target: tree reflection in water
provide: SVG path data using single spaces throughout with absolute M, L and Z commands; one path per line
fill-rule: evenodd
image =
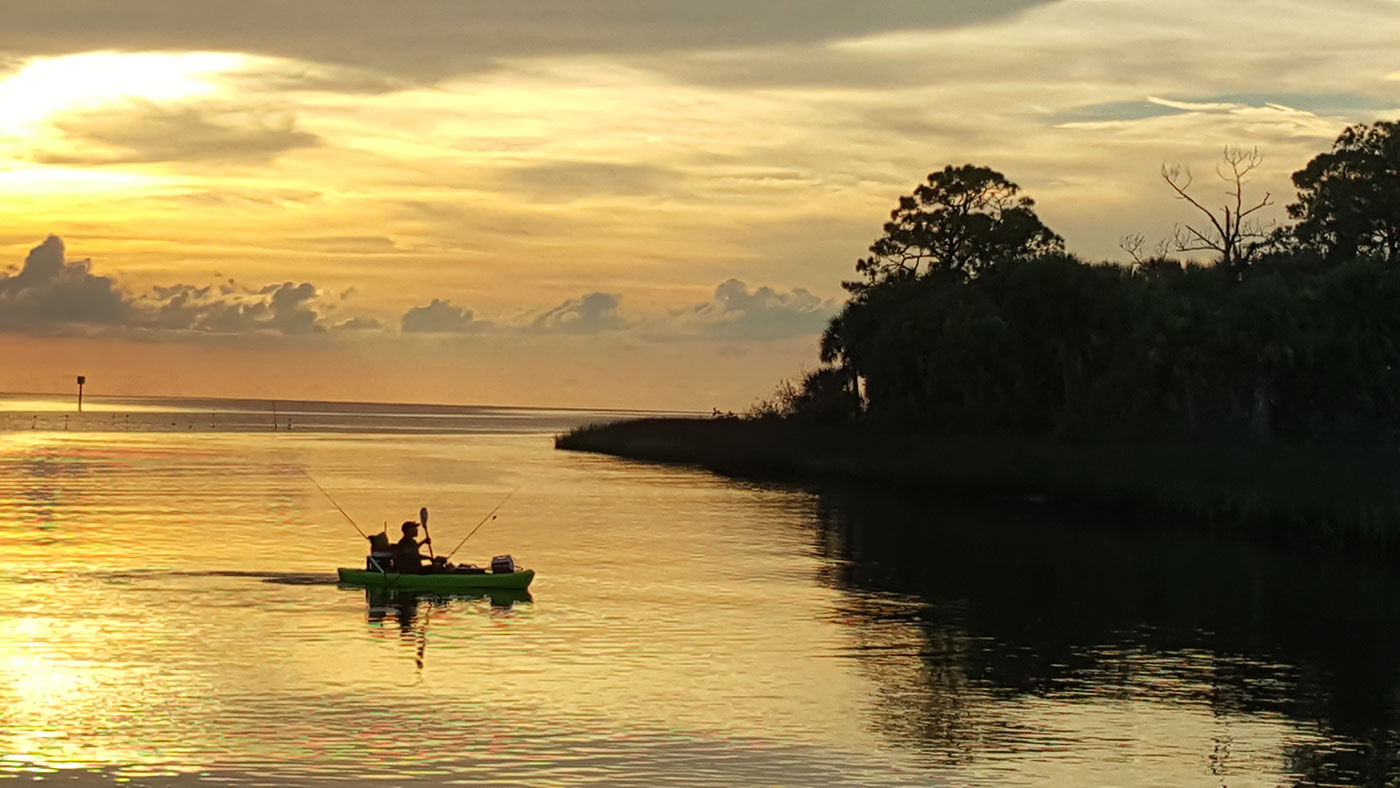
M 881 698 L 870 712 L 875 725 L 896 741 L 910 742 L 944 762 L 960 763 L 990 749 L 1031 746 L 1038 733 L 1005 716 L 1005 701 L 1064 700 L 1143 701 L 1206 708 L 1217 721 L 1269 716 L 1291 720 L 1301 735 L 1285 744 L 1282 758 L 1301 784 L 1334 783 L 1382 784 L 1400 776 L 1396 742 L 1400 631 L 1400 580 L 1391 568 L 1354 559 L 1280 553 L 1221 534 L 1212 536 L 1116 522 L 1068 521 L 1029 505 L 976 510 L 853 490 L 834 490 L 820 494 L 816 549 L 829 560 L 826 582 L 844 591 L 839 615 L 851 624 L 861 667 L 873 674 Z M 1201 754 L 1214 771 L 1228 772 L 1232 741 L 1216 735 L 1215 752 Z

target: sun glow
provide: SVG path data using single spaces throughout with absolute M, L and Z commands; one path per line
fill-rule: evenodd
M 124 53 L 94 52 L 57 57 L 33 59 L 0 83 L 0 130 L 19 131 L 60 111 L 92 108 L 123 99 L 162 101 L 212 94 L 219 90 L 210 77 L 236 69 L 244 63 L 244 56 L 231 53 Z

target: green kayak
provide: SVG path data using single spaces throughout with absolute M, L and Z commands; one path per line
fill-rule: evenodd
M 422 591 L 447 593 L 480 589 L 501 589 L 524 590 L 529 586 L 535 575 L 533 570 L 521 570 L 510 573 L 488 573 L 484 574 L 466 573 L 414 574 L 385 573 L 362 569 L 338 568 L 337 572 L 340 583 L 376 588 L 387 588 L 409 591 Z

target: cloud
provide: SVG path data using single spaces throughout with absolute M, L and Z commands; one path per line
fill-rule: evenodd
M 445 300 L 435 298 L 427 305 L 410 308 L 401 318 L 401 329 L 403 333 L 470 333 L 490 327 L 489 321 L 477 321 L 472 310 L 458 307 Z
M 954 79 L 976 79 L 979 68 L 942 59 L 935 61 L 913 61 L 906 55 L 867 49 L 848 49 L 798 42 L 776 47 L 738 48 L 717 52 L 704 51 L 696 52 L 642 54 L 631 59 L 639 66 L 680 82 L 722 88 L 779 89 L 817 86 L 883 92 L 894 89 L 915 89 L 929 87 L 931 80 Z
M 365 307 L 397 334 L 404 310 L 436 295 L 473 308 L 502 332 L 526 329 L 545 310 L 594 290 L 626 293 L 618 311 L 634 328 L 608 340 L 628 341 L 647 331 L 738 331 L 754 321 L 714 307 L 677 325 L 656 313 L 708 300 L 714 285 L 732 274 L 783 293 L 799 282 L 828 297 L 872 239 L 897 198 L 942 164 L 972 161 L 1000 169 L 1037 199 L 1042 217 L 1087 257 L 1120 256 L 1115 240 L 1132 231 L 1159 238 L 1180 218 L 1155 177 L 1159 162 L 1187 162 L 1208 174 L 1222 144 L 1259 144 L 1269 163 L 1258 173 L 1260 189 L 1291 196 L 1288 178 L 1350 121 L 1371 120 L 1396 103 L 1394 46 L 1400 18 L 1372 0 L 1320 4 L 1285 0 L 1269 15 L 1244 6 L 1087 2 L 1048 4 L 996 26 L 918 34 L 888 32 L 928 25 L 918 1 L 897 20 L 813 30 L 827 22 L 795 18 L 796 31 L 763 31 L 770 4 L 754 0 L 755 30 L 666 31 L 662 37 L 616 43 L 603 40 L 609 2 L 575 4 L 600 9 L 598 18 L 553 26 L 540 14 L 538 40 L 489 43 L 463 55 L 432 42 L 405 56 L 398 7 L 382 15 L 375 47 L 347 47 L 372 17 L 358 1 L 240 4 L 238 26 L 219 4 L 123 0 L 121 13 L 97 26 L 83 0 L 7 4 L 0 40 L 65 51 L 246 50 L 281 53 L 187 77 L 214 97 L 292 91 L 271 105 L 294 108 L 305 131 L 323 134 L 333 146 L 284 156 L 256 177 L 163 178 L 128 172 L 19 172 L 10 180 L 43 179 L 11 228 L 39 240 L 32 216 L 70 216 L 69 231 L 143 256 L 141 269 L 163 283 L 190 280 L 179 268 L 194 259 L 259 283 L 293 276 L 320 285 L 358 283 L 366 295 L 333 314 L 338 322 Z M 1318 110 L 1306 93 L 1354 92 L 1376 107 L 1315 120 L 1259 109 L 1265 102 Z M 516 12 L 493 3 L 459 3 L 488 26 Z M 418 90 L 418 83 L 484 65 L 497 71 Z M 372 260 L 372 235 L 398 241 L 392 262 Z M 1185 106 L 1250 106 L 1255 110 L 1185 110 L 1147 101 L 1148 95 Z M 65 10 L 49 37 L 26 27 L 55 15 L 46 5 Z M 740 15 L 722 1 L 675 13 Z M 644 8 L 678 1 L 640 2 L 636 25 L 673 10 Z M 302 233 L 344 237 L 309 250 Z M 21 65 L 33 51 L 6 45 L 0 51 Z M 534 293 L 518 279 L 521 260 L 530 262 Z M 468 268 L 474 296 L 455 288 Z M 272 192 L 293 187 L 309 189 L 305 198 Z M 426 6 L 409 0 L 403 13 L 411 18 Z M 600 196 L 565 206 L 540 201 Z M 341 91 L 345 96 L 293 95 L 299 91 Z M 963 2 L 962 14 L 981 15 L 980 4 Z M 1115 121 L 1065 129 L 1066 121 Z M 235 126 L 235 119 L 212 113 L 209 121 Z M 829 7 L 814 2 L 811 16 L 825 17 Z M 665 36 L 689 37 L 684 52 Z M 456 13 L 440 15 L 450 36 Z M 480 30 L 458 38 L 466 50 Z M 532 341 L 568 343 L 563 334 Z M 658 181 L 669 198 L 652 198 Z
M 120 14 L 111 13 L 111 0 L 65 0 L 53 3 L 8 3 L 0 33 L 0 50 L 18 56 L 49 55 L 75 51 L 238 51 L 374 70 L 404 77 L 429 80 L 482 70 L 503 59 L 568 54 L 590 55 L 770 47 L 777 44 L 815 43 L 906 29 L 940 29 L 985 23 L 1049 3 L 1045 0 L 863 0 L 713 0 L 706 2 L 611 0 L 534 0 L 528 3 L 469 3 L 458 0 L 404 0 L 388 8 L 379 0 L 245 0 L 239 3 L 192 3 L 187 0 L 123 0 Z
M 476 319 L 474 312 L 440 299 L 408 310 L 402 317 L 402 333 L 452 333 L 490 332 L 498 338 L 513 335 L 612 335 L 661 343 L 694 341 L 699 339 L 738 342 L 774 340 L 820 333 L 840 305 L 835 299 L 822 299 L 800 287 L 785 292 L 764 286 L 750 290 L 744 282 L 733 278 L 716 286 L 712 300 L 660 315 L 624 315 L 620 293 L 592 291 L 523 318 L 499 323 Z
M 745 282 L 732 278 L 717 286 L 712 299 L 674 315 L 674 324 L 684 333 L 703 338 L 735 340 L 771 340 L 820 333 L 840 305 L 834 300 L 823 300 L 802 287 L 783 292 L 763 285 L 750 292 Z
M 1319 92 L 1255 91 L 1181 100 L 1150 96 L 1140 101 L 1114 101 L 1083 105 L 1059 110 L 1052 115 L 1053 119 L 1066 125 L 1082 125 L 1122 123 L 1189 114 L 1224 116 L 1246 114 L 1262 110 L 1297 111 L 1309 113 L 1363 113 L 1381 109 L 1375 101 L 1359 94 L 1336 92 Z
M 766 286 L 751 289 L 741 280 L 729 279 L 716 287 L 711 300 L 659 315 L 626 315 L 621 310 L 622 296 L 616 293 L 595 291 L 563 302 L 522 322 L 494 326 L 496 331 L 585 335 L 611 334 L 660 343 L 714 340 L 733 342 L 764 341 L 819 334 L 841 305 L 834 299 L 823 299 L 800 287 L 785 291 Z M 737 354 L 745 351 L 731 344 L 727 352 Z
M 250 288 L 233 279 L 202 285 L 187 284 L 157 285 L 139 295 L 126 290 L 111 277 L 94 275 L 89 260 L 68 261 L 62 239 L 53 235 L 31 250 L 18 272 L 0 275 L 0 331 L 25 334 L 104 333 L 150 338 L 226 335 L 296 336 L 317 334 L 386 332 L 390 328 L 374 317 L 352 316 L 332 321 L 331 315 L 351 294 L 351 290 L 331 291 L 307 282 L 288 281 Z M 833 300 L 824 300 L 801 288 L 784 291 L 765 286 L 751 289 L 741 280 L 729 279 L 715 288 L 712 299 L 662 316 L 629 318 L 623 314 L 621 294 L 594 290 L 522 319 L 501 323 L 478 319 L 473 311 L 439 298 L 403 312 L 399 327 L 402 334 L 459 334 L 493 332 L 498 336 L 614 334 L 662 342 L 704 339 L 743 341 L 778 339 L 818 333 L 839 305 Z
M 715 288 L 713 299 L 665 314 L 627 315 L 622 312 L 622 296 L 618 293 L 594 291 L 516 320 L 496 322 L 477 319 L 472 311 L 435 297 L 428 305 L 413 307 L 403 315 L 401 329 L 403 334 L 424 333 L 449 334 L 488 332 L 497 337 L 537 335 L 613 336 L 658 343 L 689 342 L 702 339 L 742 342 L 782 339 L 819 333 L 840 305 L 835 299 L 822 299 L 799 287 L 785 292 L 766 286 L 751 289 L 743 282 L 732 278 Z
M 372 70 L 349 67 L 320 65 L 279 59 L 258 59 L 229 76 L 230 87 L 277 92 L 310 92 L 373 95 L 388 93 L 409 88 L 411 84 L 401 79 Z
M 93 275 L 89 260 L 67 261 L 63 240 L 52 235 L 31 250 L 17 274 L 0 274 L 0 331 L 34 334 L 70 333 L 83 328 L 145 336 L 189 334 L 268 334 L 297 335 L 323 332 L 329 329 L 323 303 L 335 301 L 335 295 L 322 292 L 310 282 L 272 284 L 249 289 L 230 279 L 218 285 L 158 285 L 138 296 L 123 289 L 110 277 Z M 338 329 L 365 329 L 383 326 L 371 318 L 351 318 L 334 325 Z
M 1194 102 L 1173 100 L 1149 95 L 1146 102 L 1167 108 L 1184 111 L 1226 111 L 1238 108 L 1238 104 L 1231 102 L 1218 102 L 1202 101 Z
M 0 275 L 0 330 L 22 329 L 41 330 L 70 323 L 105 325 L 119 324 L 129 319 L 132 310 L 128 299 L 111 278 L 93 275 L 89 260 L 67 261 L 63 240 L 52 235 L 29 252 L 20 271 L 14 275 Z
M 97 165 L 200 161 L 216 161 L 253 164 L 268 162 L 285 152 L 321 145 L 320 137 L 299 129 L 295 115 L 288 113 L 273 113 L 262 110 L 220 110 L 204 107 L 161 107 L 144 101 L 129 105 L 62 116 L 52 121 L 52 127 L 63 135 L 63 146 L 40 150 L 31 157 L 42 164 Z
M 386 327 L 382 322 L 375 318 L 355 317 L 339 322 L 333 326 L 333 330 L 340 331 L 383 331 Z
M 264 189 L 250 189 L 245 187 L 240 189 L 232 188 L 222 188 L 218 191 L 200 190 L 177 192 L 166 197 L 173 202 L 205 208 L 231 208 L 238 209 L 299 206 L 312 204 L 321 199 L 322 193 L 318 191 L 299 189 L 272 188 Z
M 530 328 L 537 331 L 589 334 L 620 330 L 627 327 L 629 323 L 618 313 L 621 297 L 617 293 L 593 292 L 576 299 L 569 299 L 539 315 L 530 324 Z
M 167 331 L 230 334 L 266 332 L 285 334 L 304 334 L 326 330 L 321 314 L 314 303 L 320 292 L 309 281 L 298 284 L 286 282 L 248 291 L 229 284 L 217 288 L 181 284 L 154 288 L 151 294 L 136 301 L 137 319 L 133 324 L 138 328 Z
M 669 193 L 678 175 L 665 168 L 646 165 L 603 162 L 576 162 L 556 161 L 536 164 L 507 171 L 507 185 L 517 187 L 532 199 L 545 202 L 566 202 L 599 195 L 639 196 L 652 194 Z
M 394 241 L 388 237 L 364 235 L 348 235 L 344 236 L 317 236 L 288 238 L 285 242 L 296 248 L 303 248 L 330 253 L 369 254 L 382 254 L 396 252 L 398 248 Z
M 1161 103 L 1144 101 L 1118 101 L 1102 102 L 1067 108 L 1057 111 L 1053 116 L 1054 121 L 1064 123 L 1085 123 L 1131 121 L 1174 114 L 1179 111 Z

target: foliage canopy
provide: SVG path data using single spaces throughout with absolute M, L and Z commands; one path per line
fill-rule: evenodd
M 1372 255 L 1388 262 L 1400 262 L 1400 122 L 1379 122 L 1372 125 L 1359 125 L 1348 128 L 1336 140 L 1331 151 L 1318 155 L 1291 177 L 1298 190 L 1298 201 L 1288 207 L 1289 216 L 1299 221 L 1293 231 L 1300 244 L 1319 253 L 1328 261 L 1339 262 Z
M 1063 239 L 1043 224 L 1033 210 L 1034 201 L 1019 194 L 1019 187 L 994 170 L 969 164 L 934 172 L 908 196 L 901 197 L 884 228 L 884 235 L 870 247 L 871 256 L 857 262 L 856 268 L 866 281 L 845 283 L 846 288 L 855 293 L 886 282 L 947 273 L 968 279 L 999 262 L 1063 250 Z
M 853 297 L 827 327 L 821 342 L 822 369 L 809 375 L 789 397 L 792 412 L 825 420 L 854 418 L 955 432 L 1100 436 L 1204 430 L 1323 439 L 1344 436 L 1400 436 L 1400 265 L 1400 191 L 1400 122 L 1351 127 L 1293 178 L 1300 194 L 1288 212 L 1299 223 L 1276 232 L 1270 244 L 1251 219 L 1270 200 L 1245 201 L 1244 178 L 1261 160 L 1255 151 L 1227 152 L 1222 176 L 1233 202 L 1217 217 L 1191 197 L 1185 171 L 1163 169 L 1168 187 L 1211 219 L 1210 229 L 1198 231 L 1177 248 L 1216 253 L 1208 265 L 1154 257 L 1130 267 L 1087 263 L 1063 252 L 1063 241 L 1040 221 L 1018 187 L 993 169 L 968 165 L 936 171 L 893 211 L 882 235 L 855 267 L 864 281 L 845 283 Z

